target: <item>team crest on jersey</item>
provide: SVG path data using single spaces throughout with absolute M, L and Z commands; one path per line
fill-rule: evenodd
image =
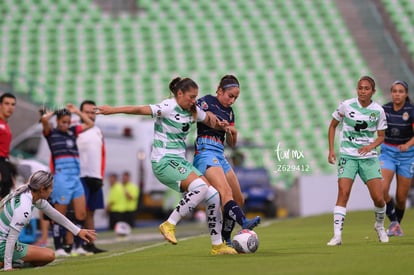
M 157 117 L 161 117 L 162 113 L 162 111 L 161 110 L 157 110 L 156 115 Z
M 204 102 L 201 102 L 200 106 L 204 111 L 208 110 L 208 105 L 206 101 L 202 101 Z
M 369 117 L 369 121 L 373 122 L 377 120 L 376 115 L 375 113 L 371 113 L 371 115 Z
M 409 115 L 408 112 L 404 112 L 402 116 L 402 118 L 405 122 L 406 121 L 409 119 Z
M 187 169 L 184 167 L 178 167 L 178 169 L 179 173 L 184 174 L 186 173 Z
M 214 158 L 213 161 L 214 164 L 218 164 L 218 159 Z

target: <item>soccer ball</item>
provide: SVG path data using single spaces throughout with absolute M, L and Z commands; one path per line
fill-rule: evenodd
M 258 248 L 259 244 L 259 240 L 257 235 L 254 231 L 246 229 L 244 229 L 240 231 L 233 237 L 232 244 L 235 250 L 239 253 L 255 253 Z
M 131 228 L 129 224 L 125 222 L 121 221 L 115 224 L 114 230 L 117 236 L 124 237 L 130 235 L 131 231 Z

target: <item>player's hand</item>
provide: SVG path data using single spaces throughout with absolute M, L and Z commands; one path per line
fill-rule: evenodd
M 76 106 L 74 104 L 70 103 L 69 102 L 66 106 L 66 107 L 71 113 L 75 113 L 77 110 Z
M 81 230 L 78 235 L 79 237 L 89 243 L 95 241 L 97 236 L 96 232 L 95 230 L 85 229 L 81 229 Z
M 328 156 L 328 162 L 331 164 L 335 164 L 336 162 L 336 154 L 334 152 L 330 152 Z
M 217 118 L 216 122 L 216 126 L 227 132 L 228 127 L 229 129 L 229 124 L 227 120 L 220 120 Z
M 105 105 L 104 105 L 102 106 L 97 106 L 95 109 L 95 113 L 97 114 L 101 114 L 106 115 L 111 113 L 111 108 L 113 107 Z
M 373 150 L 373 146 L 369 145 L 365 145 L 367 146 L 364 146 L 358 149 L 358 153 L 363 156 L 365 155 Z
M 410 145 L 409 147 L 407 144 L 400 144 L 402 145 L 398 145 L 398 150 L 399 148 L 400 152 L 405 152 L 409 149 Z

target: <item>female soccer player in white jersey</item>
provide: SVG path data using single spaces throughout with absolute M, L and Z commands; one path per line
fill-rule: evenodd
M 176 224 L 184 217 L 194 210 L 198 204 L 205 200 L 208 226 L 212 243 L 211 254 L 237 254 L 235 250 L 223 243 L 221 233 L 222 214 L 219 193 L 208 182 L 204 176 L 189 162 L 185 158 L 186 145 L 185 140 L 191 125 L 198 121 L 205 123 L 211 127 L 217 127 L 224 129 L 229 125 L 224 122 L 219 122 L 213 114 L 205 112 L 195 105 L 198 92 L 198 86 L 191 78 L 181 78 L 177 77 L 170 82 L 169 87 L 175 98 L 167 99 L 158 104 L 139 106 L 121 106 L 117 107 L 101 106 L 97 107 L 97 112 L 103 115 L 121 113 L 141 115 L 150 115 L 155 118 L 154 129 L 154 139 L 151 157 L 153 172 L 159 180 L 170 188 L 179 192 L 187 192 L 168 218 L 159 228 L 165 239 L 173 244 L 177 244 L 175 233 Z
M 334 236 L 326 245 L 333 246 L 342 244 L 342 233 L 343 225 L 346 214 L 346 207 L 354 180 L 358 173 L 368 189 L 375 206 L 375 223 L 374 228 L 376 231 L 380 242 L 385 243 L 389 240 L 384 228 L 385 204 L 381 183 L 382 179 L 380 165 L 376 149 L 384 140 L 387 123 L 384 111 L 382 107 L 371 99 L 375 91 L 375 82 L 370 76 L 364 76 L 358 80 L 357 89 L 357 98 L 348 99 L 340 104 L 337 110 L 332 114 L 333 118 L 330 124 L 328 133 L 329 149 L 328 162 L 335 165 L 336 159 L 334 148 L 335 130 L 339 123 L 342 123 L 340 131 L 340 157 L 338 163 L 338 193 L 336 205 L 334 208 Z M 375 132 L 378 136 L 375 138 Z
M 55 254 L 52 249 L 21 243 L 17 240 L 22 229 L 30 222 L 33 206 L 40 210 L 53 220 L 63 226 L 68 230 L 88 242 L 92 241 L 96 239 L 96 234 L 95 230 L 81 229 L 68 220 L 66 217 L 52 207 L 47 201 L 53 189 L 53 175 L 47 172 L 41 170 L 32 174 L 28 181 L 28 184 L 23 185 L 8 195 L 0 201 L 0 255 L 3 260 L 0 265 L 4 265 L 4 270 L 12 270 L 12 261 L 16 261 L 20 260 L 30 263 L 34 266 L 42 266 L 52 262 L 55 258 Z

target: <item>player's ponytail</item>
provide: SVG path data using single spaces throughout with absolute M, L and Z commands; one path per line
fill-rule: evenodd
M 188 91 L 188 90 L 192 88 L 194 89 L 198 89 L 198 87 L 197 83 L 193 80 L 189 78 L 185 78 L 177 77 L 170 82 L 169 87 L 170 91 L 175 95 L 173 96 L 177 96 L 178 91 L 180 90 L 184 93 Z
M 188 92 L 191 88 L 195 89 L 199 89 L 197 83 L 193 80 L 189 78 L 185 78 L 177 77 L 170 82 L 169 87 L 170 90 L 173 94 L 175 98 L 180 90 L 184 93 Z M 194 119 L 195 120 L 197 120 L 197 112 L 195 104 L 191 109 L 190 112 L 191 112 Z

